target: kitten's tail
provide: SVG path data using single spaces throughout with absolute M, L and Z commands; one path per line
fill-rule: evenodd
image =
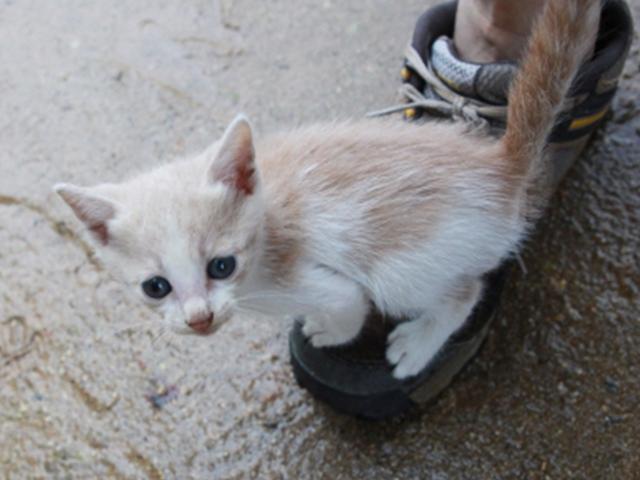
M 601 0 L 548 0 L 533 30 L 522 64 L 509 92 L 507 129 L 502 139 L 502 145 L 515 174 L 524 179 L 529 187 L 543 169 L 543 149 L 554 122 L 563 105 L 563 101 L 580 66 L 592 51 L 597 33 L 601 7 Z

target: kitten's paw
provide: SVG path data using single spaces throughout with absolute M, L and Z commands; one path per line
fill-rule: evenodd
M 441 345 L 436 345 L 429 339 L 429 323 L 421 319 L 417 319 L 399 325 L 392 331 L 388 338 L 388 346 L 386 352 L 386 359 L 395 367 L 393 371 L 393 376 L 398 379 L 403 379 L 418 374 L 427 364 L 437 352 Z
M 303 331 L 304 335 L 309 338 L 313 346 L 317 348 L 324 347 L 341 345 L 350 341 L 354 338 L 354 335 L 347 332 L 343 331 L 335 325 L 330 322 L 319 317 L 309 317 L 304 320 Z

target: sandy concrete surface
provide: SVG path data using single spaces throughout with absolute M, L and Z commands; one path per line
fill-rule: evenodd
M 337 415 L 296 386 L 288 362 L 286 321 L 242 318 L 208 339 L 194 339 L 162 334 L 155 319 L 101 269 L 77 235 L 78 225 L 50 189 L 60 179 L 85 185 L 119 178 L 177 156 L 197 151 L 213 140 L 237 112 L 246 111 L 261 133 L 317 119 L 356 116 L 393 102 L 402 51 L 419 13 L 431 2 L 366 0 L 355 2 L 320 1 L 108 0 L 2 0 L 0 12 L 0 478 L 343 478 L 453 479 L 528 478 L 640 479 L 640 186 L 639 45 L 636 37 L 611 120 L 564 182 L 545 221 L 523 254 L 528 272 L 512 274 L 501 313 L 480 355 L 436 402 L 400 419 L 375 424 Z M 640 0 L 631 1 L 637 19 Z

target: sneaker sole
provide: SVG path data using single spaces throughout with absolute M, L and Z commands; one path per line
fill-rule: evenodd
M 346 347 L 315 348 L 303 334 L 301 322 L 297 320 L 289 336 L 289 347 L 294 375 L 299 385 L 339 412 L 371 420 L 379 420 L 401 414 L 419 404 L 424 404 L 433 399 L 450 384 L 454 378 L 477 352 L 485 339 L 499 304 L 500 296 L 510 264 L 506 264 L 485 277 L 485 292 L 462 328 L 449 339 L 436 356 L 418 375 L 401 381 L 392 376 L 392 367 L 383 359 L 384 348 L 380 357 L 367 360 L 351 361 L 341 354 Z

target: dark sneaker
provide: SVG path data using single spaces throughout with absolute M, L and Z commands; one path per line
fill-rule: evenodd
M 517 64 L 510 62 L 480 64 L 462 61 L 458 56 L 451 38 L 457 2 L 449 2 L 437 6 L 423 14 L 418 21 L 411 44 L 407 49 L 404 67 L 400 70 L 403 81 L 401 91 L 408 103 L 386 109 L 384 113 L 401 110 L 408 120 L 422 121 L 434 116 L 444 116 L 469 122 L 475 125 L 488 127 L 492 134 L 499 135 L 504 132 L 506 117 L 506 101 L 510 82 L 517 70 Z M 549 139 L 547 150 L 553 170 L 552 177 L 554 188 L 565 175 L 607 113 L 616 89 L 631 43 L 633 32 L 632 18 L 626 2 L 622 0 L 606 1 L 602 13 L 598 39 L 593 57 L 581 69 L 566 101 L 565 112 L 559 119 Z
M 475 354 L 484 340 L 497 309 L 501 291 L 511 262 L 485 276 L 485 293 L 462 328 L 448 339 L 434 358 L 418 375 L 401 381 L 392 377 L 392 368 L 385 360 L 386 338 L 394 323 L 373 312 L 356 341 L 346 346 L 315 349 L 303 335 L 300 323 L 296 322 L 290 336 L 291 363 L 298 383 L 317 397 L 341 412 L 365 418 L 378 419 L 400 414 L 412 406 L 427 402 L 440 393 Z M 456 1 L 439 4 L 425 12 L 419 19 L 401 71 L 403 104 L 373 114 L 377 115 L 402 111 L 406 119 L 412 121 L 427 121 L 435 117 L 466 121 L 474 128 L 486 128 L 490 134 L 501 135 L 505 127 L 507 94 L 510 82 L 518 67 L 515 63 L 476 64 L 460 60 L 451 39 L 453 33 Z M 548 153 L 553 170 L 551 178 L 554 188 L 560 182 L 608 111 L 631 44 L 633 28 L 630 12 L 624 0 L 610 0 L 604 4 L 594 56 L 580 70 L 570 92 L 565 111 L 558 121 L 549 139 Z

